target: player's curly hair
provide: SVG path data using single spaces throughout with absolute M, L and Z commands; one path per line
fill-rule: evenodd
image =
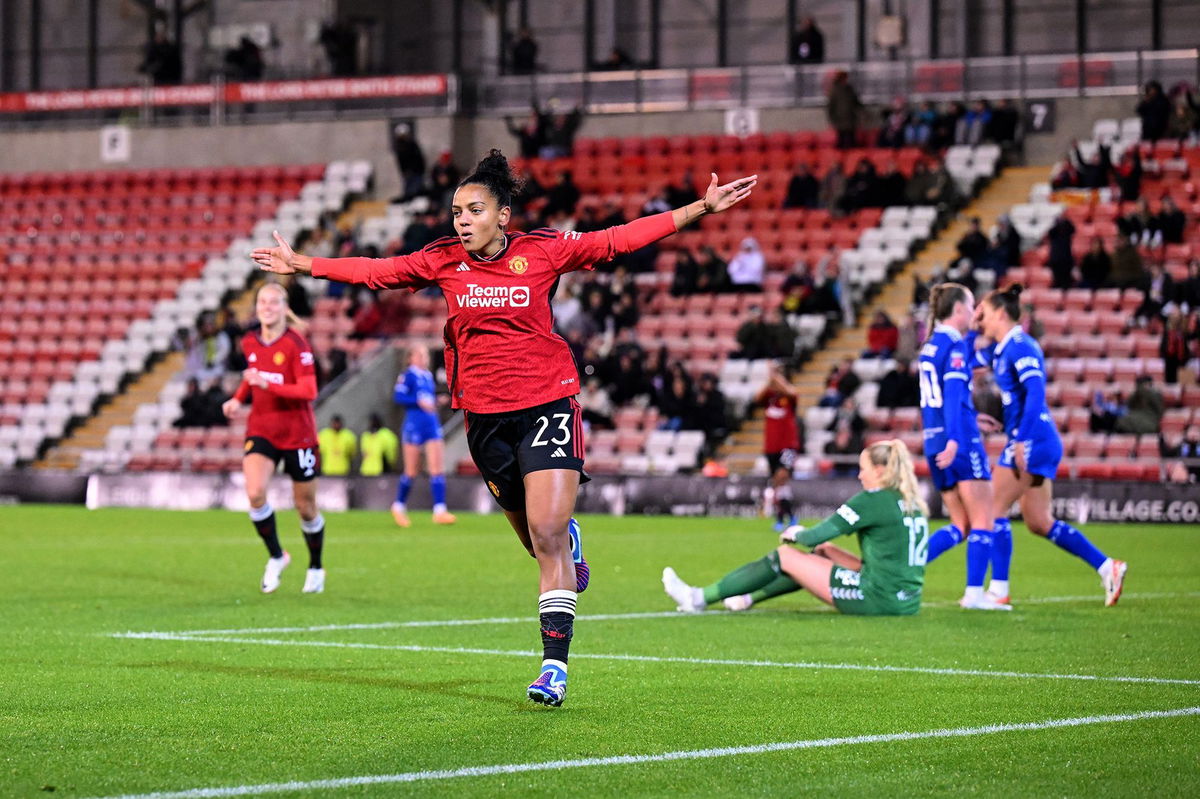
M 872 465 L 885 467 L 881 477 L 882 487 L 899 492 L 907 509 L 918 510 L 924 515 L 928 515 L 928 508 L 921 495 L 910 455 L 906 444 L 897 438 L 876 443 L 867 447 L 868 460 Z
M 994 309 L 1003 309 L 1012 321 L 1019 321 L 1021 314 L 1020 297 L 1024 289 L 1023 285 L 1019 283 L 1014 283 L 1003 289 L 996 289 L 992 291 L 985 297 L 985 301 L 989 303 Z
M 486 156 L 480 160 L 472 172 L 459 183 L 459 188 L 471 184 L 482 185 L 492 194 L 501 208 L 511 205 L 513 196 L 517 195 L 523 188 L 523 181 L 514 175 L 507 159 L 499 149 L 492 148 Z
M 929 300 L 930 315 L 927 336 L 932 336 L 934 326 L 948 317 L 953 313 L 955 304 L 960 301 L 965 301 L 969 292 L 966 286 L 953 282 L 944 282 L 934 286 L 931 290 Z

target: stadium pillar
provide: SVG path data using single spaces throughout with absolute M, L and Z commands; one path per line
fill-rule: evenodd
M 939 0 L 929 0 L 929 19 L 928 30 L 929 34 L 928 49 L 930 59 L 936 59 L 940 57 L 940 37 L 939 33 L 941 18 L 941 9 Z
M 41 45 L 41 0 L 30 0 L 29 35 L 29 89 L 33 91 L 40 89 Z
M 499 38 L 498 57 L 498 74 L 502 75 L 507 73 L 507 63 L 508 49 L 510 42 L 508 27 L 508 0 L 500 0 L 497 11 L 498 19 L 498 34 Z
M 595 5 L 594 0 L 585 0 L 584 7 L 584 26 L 583 31 L 582 68 L 584 72 L 591 71 L 595 44 Z
M 1087 52 L 1087 0 L 1076 0 L 1075 4 L 1076 30 L 1076 51 L 1081 54 Z M 1081 87 L 1083 82 L 1081 79 L 1080 83 Z
M 452 45 L 452 72 L 461 73 L 463 60 L 463 0 L 453 0 L 453 22 Z
M 1162 0 L 1151 0 L 1151 46 L 1153 50 L 1159 50 L 1163 49 L 1163 5 Z
M 0 0 L 0 91 L 9 92 L 15 89 L 13 77 L 15 72 L 15 37 L 13 28 L 14 18 L 14 3 L 10 0 Z
M 716 15 L 717 33 L 717 67 L 728 67 L 728 0 L 717 0 Z
M 649 67 L 656 69 L 660 67 L 661 47 L 661 0 L 650 0 L 649 6 L 650 26 L 650 50 Z
M 1005 56 L 1012 56 L 1014 52 L 1015 6 L 1014 0 L 1003 0 L 1002 7 L 1002 51 Z
M 87 72 L 89 88 L 95 88 L 99 85 L 98 74 L 98 0 L 88 0 L 87 11 Z
M 867 15 L 866 0 L 856 0 L 855 5 L 855 60 L 861 62 L 866 60 L 866 37 Z

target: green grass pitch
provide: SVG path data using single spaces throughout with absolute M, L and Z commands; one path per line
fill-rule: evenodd
M 801 593 L 740 613 L 640 615 L 674 610 L 658 581 L 665 564 L 698 585 L 768 551 L 775 539 L 766 522 L 752 520 L 588 517 L 582 520 L 593 585 L 580 599 L 567 703 L 557 711 L 530 704 L 523 696 L 541 661 L 536 624 L 536 569 L 500 516 L 462 517 L 456 527 L 435 528 L 418 512 L 412 530 L 398 531 L 384 512 L 328 516 L 326 594 L 301 595 L 306 556 L 294 514 L 280 514 L 281 538 L 295 559 L 278 593 L 264 597 L 257 589 L 265 554 L 245 515 L 19 506 L 0 509 L 0 636 L 0 796 L 178 795 L 579 797 L 602 796 L 1200 796 L 1200 527 L 1091 524 L 1084 529 L 1100 547 L 1131 562 L 1125 595 L 1116 608 L 1104 609 L 1099 579 L 1086 565 L 1018 529 L 1011 613 L 963 612 L 955 606 L 964 573 L 961 547 L 929 567 L 925 607 L 916 618 L 843 618 Z M 433 622 L 480 619 L 499 621 L 450 625 Z M 584 761 L 549 769 L 549 761 Z

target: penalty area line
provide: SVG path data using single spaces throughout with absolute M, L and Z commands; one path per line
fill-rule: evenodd
M 1200 715 L 1200 706 L 1174 709 L 1115 714 L 921 731 L 824 738 L 728 747 L 674 751 L 670 752 L 466 767 L 457 769 L 417 771 L 391 774 L 367 775 L 308 781 L 284 782 L 123 795 L 104 799 L 209 799 L 258 795 L 274 793 L 324 791 L 368 785 L 399 784 L 442 780 L 595 767 L 636 765 L 741 756 L 800 750 L 936 739 L 964 738 L 1013 732 L 1027 732 Z
M 571 653 L 573 659 L 694 665 L 873 672 L 882 673 L 911 673 L 947 676 L 1056 680 L 1200 686 L 1200 680 L 1130 676 L 1112 676 L 1066 673 L 1037 673 L 997 670 L 863 664 L 678 657 L 607 653 L 582 653 Z M 125 633 L 112 636 L 118 638 L 148 640 L 304 647 L 514 657 L 535 657 L 540 654 L 532 650 L 518 650 L 349 642 L 204 636 L 166 633 Z

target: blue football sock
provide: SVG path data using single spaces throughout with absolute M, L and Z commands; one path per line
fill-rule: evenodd
M 1108 557 L 1092 544 L 1083 533 L 1061 520 L 1056 520 L 1047 536 L 1049 540 L 1062 549 L 1080 558 L 1097 570 Z
M 954 525 L 949 525 L 936 531 L 930 536 L 927 547 L 927 564 L 932 562 L 943 553 L 964 541 L 962 531 Z
M 445 505 L 446 497 L 446 482 L 444 474 L 432 475 L 430 483 L 433 500 L 435 507 Z
M 1013 544 L 1011 523 L 1008 518 L 996 518 L 992 532 L 991 573 L 992 580 L 1008 581 L 1013 551 Z
M 975 587 L 982 588 L 987 571 L 991 552 L 992 536 L 990 530 L 980 529 L 972 529 L 967 539 L 966 565 L 967 577 L 966 583 L 968 587 Z
M 407 475 L 402 475 L 398 482 L 395 501 L 400 504 L 406 504 L 413 482 L 411 477 Z

